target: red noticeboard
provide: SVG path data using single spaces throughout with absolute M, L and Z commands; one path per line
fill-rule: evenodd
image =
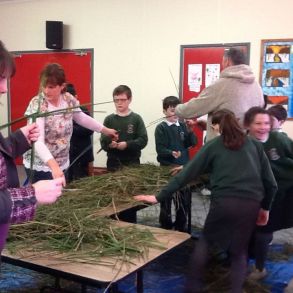
M 76 51 L 46 51 L 24 52 L 11 52 L 15 55 L 16 71 L 15 76 L 10 80 L 9 101 L 10 121 L 13 121 L 24 116 L 24 113 L 32 97 L 38 94 L 40 80 L 39 79 L 40 73 L 46 64 L 51 63 L 59 63 L 64 68 L 67 81 L 75 86 L 80 104 L 91 103 L 92 99 L 92 69 L 91 67 L 93 55 L 93 49 L 83 49 Z M 11 125 L 11 132 L 27 124 L 26 119 Z M 21 160 L 17 160 L 16 163 L 21 165 Z
M 222 70 L 222 61 L 223 55 L 225 50 L 231 47 L 235 47 L 242 48 L 247 55 L 247 61 L 249 64 L 249 59 L 250 43 L 230 43 L 226 44 L 202 45 L 181 45 L 180 68 L 180 96 L 182 103 L 186 102 L 192 98 L 196 98 L 205 87 L 206 81 L 205 70 L 207 64 L 220 64 L 220 70 Z M 202 81 L 198 92 L 191 91 L 188 83 L 188 66 L 192 64 L 202 64 Z M 191 157 L 199 150 L 203 143 L 203 133 L 198 127 L 194 127 L 194 131 L 198 139 L 198 145 L 190 151 Z

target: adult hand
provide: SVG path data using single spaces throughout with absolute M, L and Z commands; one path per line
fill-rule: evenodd
M 119 142 L 117 145 L 117 149 L 121 150 L 125 150 L 127 148 L 127 144 L 124 140 L 123 142 Z
M 63 172 L 59 167 L 57 168 L 52 170 L 52 175 L 53 179 L 61 179 L 62 181 L 62 186 L 65 187 L 66 185 L 66 180 Z
M 207 129 L 207 122 L 204 120 L 197 120 L 196 122 L 196 126 L 197 126 L 203 131 Z
M 134 196 L 134 199 L 138 201 L 147 202 L 145 203 L 150 203 L 154 204 L 159 202 L 157 200 L 155 196 L 155 195 L 138 195 Z
M 111 137 L 113 141 L 117 141 L 119 137 L 118 134 L 118 132 L 114 129 L 108 128 L 104 126 L 101 131 L 104 134 Z
M 173 177 L 174 176 L 178 173 L 183 169 L 183 166 L 175 166 L 177 167 L 173 167 L 170 171 L 170 173 Z
M 37 182 L 33 184 L 32 185 L 35 190 L 35 194 L 37 201 L 38 204 L 51 204 L 55 202 L 61 194 L 62 192 L 62 182 L 63 182 L 62 178 L 57 178 L 59 179 L 47 180 L 42 180 Z
M 196 124 L 196 119 L 185 119 L 185 122 L 187 126 L 189 132 L 193 131 L 193 128 Z
M 269 219 L 269 211 L 267 210 L 265 210 L 261 208 L 259 211 L 258 217 L 256 223 L 257 225 L 261 226 L 265 226 L 267 223 Z
M 38 125 L 35 123 L 31 123 L 33 124 L 29 124 L 21 128 L 20 129 L 26 138 L 29 143 L 31 144 L 33 142 L 37 141 L 38 138 L 40 134 L 40 131 Z
M 56 160 L 53 158 L 49 160 L 48 159 L 47 164 L 51 170 L 53 179 L 62 178 L 62 183 L 64 187 L 66 186 L 66 182 L 64 174 Z

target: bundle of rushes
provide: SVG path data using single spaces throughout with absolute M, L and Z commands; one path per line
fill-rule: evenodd
M 143 165 L 136 167 L 129 167 L 117 172 L 85 178 L 74 182 L 65 188 L 71 191 L 66 191 L 54 205 L 50 206 L 39 207 L 34 221 L 18 225 L 13 225 L 10 231 L 7 248 L 10 252 L 20 254 L 23 249 L 36 254 L 53 253 L 65 260 L 71 260 L 89 263 L 101 263 L 101 257 L 113 257 L 130 261 L 131 257 L 146 254 L 148 248 L 153 247 L 164 248 L 156 240 L 150 231 L 134 225 L 124 227 L 120 227 L 108 219 L 97 216 L 99 210 L 109 205 L 115 205 L 115 202 L 124 202 L 135 203 L 132 196 L 136 194 L 152 194 L 158 191 L 167 183 L 170 176 L 169 168 L 164 168 L 153 165 Z

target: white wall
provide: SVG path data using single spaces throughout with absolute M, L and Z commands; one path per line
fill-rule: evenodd
M 45 20 L 62 20 L 66 26 L 65 33 L 65 49 L 94 48 L 94 92 L 95 102 L 107 101 L 111 97 L 112 89 L 119 84 L 128 84 L 132 89 L 134 95 L 132 105 L 132 109 L 142 115 L 146 124 L 163 116 L 161 108 L 161 99 L 168 95 L 177 95 L 169 70 L 170 70 L 179 85 L 180 45 L 195 44 L 205 44 L 247 42 L 251 42 L 251 65 L 257 77 L 259 76 L 260 56 L 260 39 L 293 38 L 293 29 L 292 14 L 293 2 L 289 0 L 280 0 L 276 3 L 272 0 L 248 0 L 244 1 L 230 0 L 81 0 L 12 0 L 0 2 L 0 23 L 1 33 L 0 37 L 11 51 L 30 50 L 45 50 Z M 154 144 L 154 126 L 148 127 L 149 144 L 143 151 L 142 161 L 156 161 L 156 156 Z M 100 154 L 96 157 L 95 166 L 103 166 L 105 162 L 105 154 Z M 292 122 L 287 122 L 284 129 L 293 137 Z M 113 112 L 113 105 L 105 105 L 100 109 Z M 95 114 L 96 119 L 103 121 L 105 114 Z M 95 140 L 96 149 L 100 148 L 97 134 Z

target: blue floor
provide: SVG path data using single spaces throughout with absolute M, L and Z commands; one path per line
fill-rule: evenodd
M 187 265 L 189 258 L 194 246 L 195 240 L 191 239 L 179 248 L 163 256 L 158 260 L 147 266 L 144 271 L 144 293 L 183 293 L 184 277 L 187 269 Z M 31 293 L 40 292 L 40 288 L 54 285 L 54 278 L 49 276 L 25 269 L 3 263 L 1 268 L 0 293 L 27 292 Z M 271 261 L 267 263 L 267 269 L 269 273 L 264 282 L 270 286 L 272 293 L 282 293 L 285 286 L 293 276 L 293 257 L 288 261 Z M 118 284 L 119 293 L 136 293 L 135 280 L 135 275 L 131 275 L 126 279 Z M 67 291 L 43 291 L 46 292 L 81 292 L 81 286 L 73 282 L 66 281 L 62 281 L 61 286 Z M 105 291 L 103 290 L 88 286 L 86 292 L 93 293 L 100 293 Z M 277 250 L 282 247 L 273 245 L 270 249 Z M 250 293 L 259 293 L 257 292 L 247 292 Z

